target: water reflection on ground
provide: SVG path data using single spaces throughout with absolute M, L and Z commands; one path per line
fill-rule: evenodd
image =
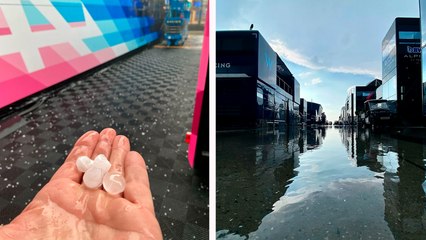
M 321 129 L 300 129 L 285 133 L 267 132 L 221 133 L 217 135 L 217 239 L 364 239 L 426 239 L 426 224 L 424 183 L 425 179 L 425 147 L 421 144 L 398 140 L 384 133 L 374 133 L 367 130 L 346 128 L 325 128 Z

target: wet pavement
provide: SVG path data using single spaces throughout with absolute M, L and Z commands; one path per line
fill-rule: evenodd
M 260 131 L 256 132 L 217 133 L 217 198 L 216 219 L 217 229 L 216 236 L 220 239 L 426 239 L 425 165 L 426 145 L 394 138 L 384 132 L 376 133 L 364 129 L 338 128 L 297 129 L 285 133 Z
M 0 224 L 6 224 L 16 217 L 51 177 L 64 160 L 76 140 L 85 132 L 92 129 L 99 131 L 107 127 L 115 128 L 117 133 L 128 136 L 133 150 L 142 153 L 147 165 L 156 213 L 165 239 L 208 239 L 208 184 L 204 178 L 194 173 L 187 161 L 187 146 L 184 142 L 185 133 L 191 129 L 194 101 L 203 32 L 192 33 L 183 47 L 177 48 L 165 48 L 157 46 L 140 51 L 116 62 L 90 75 L 73 80 L 47 95 L 40 97 L 31 108 L 12 113 L 0 121 Z

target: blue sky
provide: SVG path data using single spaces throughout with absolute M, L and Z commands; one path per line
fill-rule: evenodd
M 363 86 L 375 78 L 381 79 L 381 43 L 390 26 L 396 17 L 419 17 L 419 0 L 275 0 L 216 0 L 216 30 L 247 30 L 253 22 L 255 30 L 259 30 L 275 51 L 279 54 L 301 85 L 301 97 L 322 104 L 328 120 L 337 120 L 346 98 L 346 92 L 349 87 L 355 85 Z

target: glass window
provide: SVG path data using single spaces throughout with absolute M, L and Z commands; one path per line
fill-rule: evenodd
M 263 105 L 263 90 L 259 88 L 257 90 L 257 101 L 258 105 Z
M 299 83 L 295 78 L 294 82 L 295 80 L 294 93 L 294 102 L 298 104 L 300 104 L 300 85 Z
M 383 58 L 386 58 L 396 46 L 395 35 L 393 35 L 393 37 L 388 41 L 386 41 L 384 46 L 383 47 L 382 54 L 383 52 Z
M 420 39 L 421 37 L 420 32 L 414 31 L 400 31 L 399 34 L 399 39 Z
M 382 85 L 376 89 L 376 98 L 378 99 L 382 99 L 383 97 L 383 85 Z
M 389 78 L 389 74 L 392 74 L 392 72 L 396 67 L 396 46 L 395 35 L 393 35 L 392 38 L 384 42 L 382 49 L 382 73 L 383 81 L 385 82 Z
M 397 89 L 396 76 L 395 76 L 389 80 L 389 87 L 388 92 L 389 90 L 389 100 L 396 100 L 397 93 Z
M 389 90 L 388 92 L 389 86 L 389 81 L 387 82 L 383 85 L 383 99 L 388 99 L 389 97 Z
M 275 103 L 274 99 L 275 101 L 274 96 L 274 95 L 269 93 L 268 96 L 268 100 L 270 104 L 274 104 Z
M 383 99 L 390 100 L 396 100 L 397 98 L 397 89 L 396 76 L 393 77 L 383 85 Z
M 389 109 L 387 104 L 386 102 L 382 102 L 380 103 L 372 103 L 370 107 L 372 109 L 370 110 L 381 109 Z

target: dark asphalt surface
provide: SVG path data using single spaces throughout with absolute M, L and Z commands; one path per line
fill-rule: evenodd
M 338 127 L 319 128 L 295 129 L 291 132 L 258 131 L 252 132 L 218 133 L 216 162 L 217 168 L 216 215 L 217 239 L 394 239 L 426 239 L 426 161 L 426 144 L 397 138 L 385 131 L 374 132 L 369 129 Z

